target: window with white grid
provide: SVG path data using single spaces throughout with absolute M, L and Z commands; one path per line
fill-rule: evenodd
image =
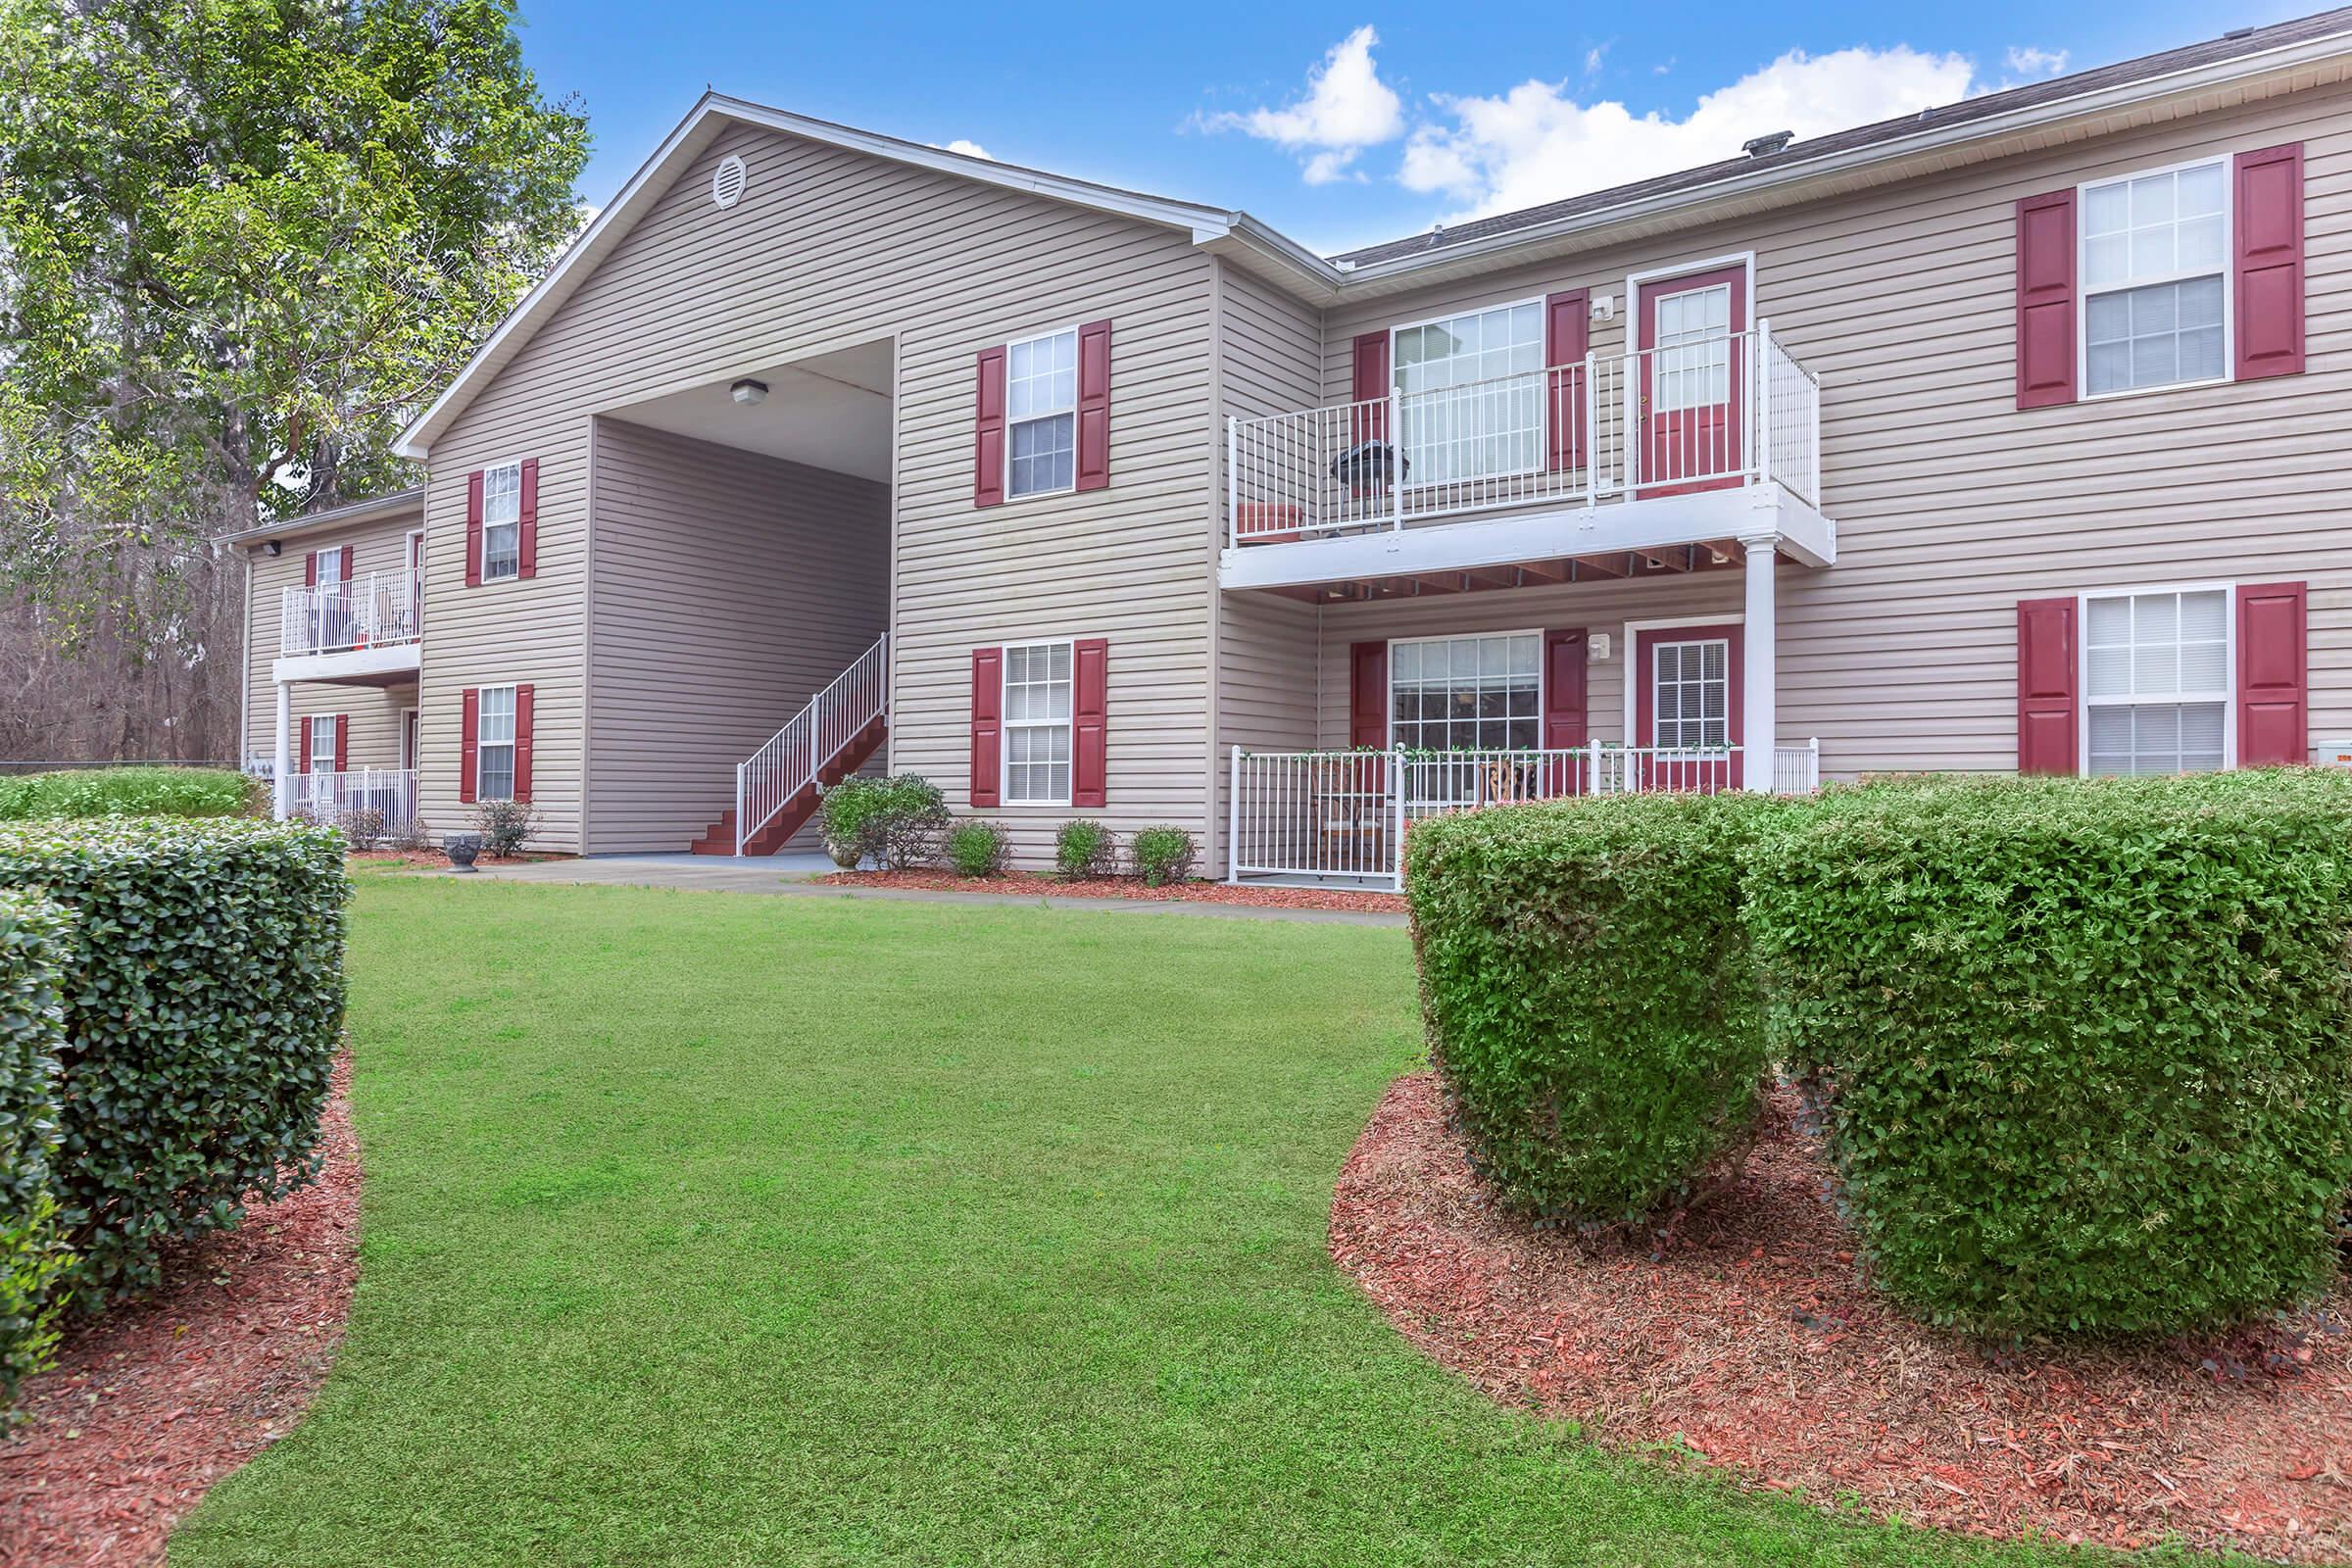
M 476 738 L 477 758 L 476 799 L 482 801 L 513 800 L 515 772 L 515 687 L 484 687 L 478 691 Z
M 339 547 L 313 552 L 314 586 L 320 589 L 332 589 L 343 582 L 343 549 Z
M 1475 750 L 1534 750 L 1540 746 L 1542 634 L 1530 632 L 1396 642 L 1391 651 L 1393 744 L 1405 749 L 1438 752 Z
M 1655 643 L 1652 647 L 1652 694 L 1653 745 L 1664 748 L 1697 749 L 1729 747 L 1729 641 L 1716 638 Z
M 1660 413 L 1721 406 L 1729 402 L 1730 372 L 1730 285 L 1726 283 L 1654 296 L 1654 348 L 1651 386 L 1654 410 Z
M 1009 804 L 1064 805 L 1069 801 L 1071 769 L 1072 650 L 1068 642 L 1006 647 L 1004 654 L 1004 799 Z
M 1077 333 L 1075 329 L 1009 344 L 1007 360 L 1007 496 L 1014 498 L 1072 489 L 1074 480 Z
M 1544 454 L 1544 327 L 1542 303 L 1530 301 L 1395 330 L 1393 351 L 1407 483 L 1429 484 L 1533 471 L 1541 466 Z
M 2095 596 L 2085 602 L 2084 654 L 2089 771 L 2095 774 L 2169 773 L 2219 769 L 2225 765 L 2230 676 L 2230 589 L 2219 588 Z
M 2229 242 L 2225 163 L 2216 161 L 2085 186 L 2081 194 L 2085 391 L 2091 395 L 2224 378 L 2224 323 Z
M 483 475 L 483 523 L 481 575 L 484 580 L 516 577 L 519 566 L 520 508 L 520 463 L 513 463 L 486 469 Z
M 336 756 L 336 717 L 330 714 L 311 716 L 307 721 L 308 757 L 308 770 L 314 773 L 334 772 Z

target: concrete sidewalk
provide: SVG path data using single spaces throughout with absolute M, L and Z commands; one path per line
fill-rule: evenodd
M 1402 912 L 1314 909 L 1176 900 L 1101 899 L 1014 894 L 848 887 L 811 880 L 835 869 L 822 853 L 740 858 L 679 853 L 595 857 L 488 867 L 466 880 L 627 886 L 820 899 L 859 900 L 1129 913 L 1173 913 L 1215 917 L 1403 928 L 1409 923 Z M 419 872 L 429 876 L 453 876 L 448 872 Z

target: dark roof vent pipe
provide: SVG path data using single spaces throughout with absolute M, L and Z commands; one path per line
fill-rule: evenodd
M 1792 131 L 1781 130 L 1751 139 L 1743 143 L 1743 150 L 1750 158 L 1759 158 L 1783 151 L 1794 137 Z

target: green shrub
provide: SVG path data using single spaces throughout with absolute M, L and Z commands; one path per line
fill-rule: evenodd
M 926 864 L 936 857 L 951 817 L 940 789 L 921 775 L 903 774 L 887 778 L 852 777 L 824 791 L 820 812 L 821 831 L 829 847 L 855 848 L 858 858 L 873 858 L 892 869 L 907 869 Z
M 2239 1321 L 2312 1297 L 2332 1276 L 2334 1232 L 2352 1168 L 2352 776 L 2295 769 L 2180 778 L 1911 782 L 1831 792 L 1764 837 L 1750 853 L 1746 918 L 1759 956 L 1774 1044 L 1789 1059 L 1824 1073 L 1835 1096 L 1831 1149 L 1876 1277 L 1895 1298 L 1935 1319 L 1993 1333 L 2190 1331 Z
M 349 890 L 338 833 L 296 823 L 132 821 L 0 824 L 0 888 L 37 888 L 76 917 L 72 960 L 67 974 L 56 1183 L 80 1303 L 90 1307 L 156 1284 L 161 1244 L 236 1224 L 249 1194 L 270 1201 L 316 1175 L 318 1128 L 344 1007 L 344 912 Z
M 1129 853 L 1136 873 L 1147 886 L 1156 887 L 1184 880 L 1190 876 L 1198 858 L 1198 845 L 1192 834 L 1181 827 L 1163 825 L 1141 828 L 1131 837 Z
M 43 1368 L 54 1345 L 62 1274 L 68 1261 L 58 1220 L 52 1162 L 58 1142 L 57 1100 L 64 1020 L 60 990 L 70 956 L 71 919 L 60 907 L 34 896 L 0 889 L 0 1412 L 5 1412 L 23 1380 Z
M 162 766 L 127 766 L 64 770 L 0 779 L 0 820 L 70 817 L 142 816 L 211 817 L 267 814 L 270 799 L 269 783 L 234 770 Z
M 1718 796 L 1640 795 L 1491 809 L 1417 822 L 1407 838 L 1407 888 L 1430 1046 L 1477 1165 L 1501 1202 L 1517 1213 L 1590 1226 L 1627 1223 L 1687 1201 L 1747 1149 L 1768 1069 L 1759 1005 L 1740 915 L 1740 853 L 1765 814 L 1793 808 L 1781 801 L 1736 793 Z
M 1101 878 L 1111 874 L 1116 862 L 1116 841 L 1110 830 L 1098 820 L 1076 819 L 1063 824 L 1057 831 L 1055 845 L 1056 867 L 1061 876 L 1073 880 Z
M 477 802 L 473 813 L 474 829 L 481 836 L 484 853 L 503 858 L 511 858 L 519 854 L 540 825 L 537 809 L 531 803 L 509 800 Z
M 1010 852 L 1009 836 L 1002 826 L 987 821 L 966 820 L 956 823 L 946 833 L 945 856 L 952 869 L 959 876 L 974 878 L 998 875 L 1004 870 Z

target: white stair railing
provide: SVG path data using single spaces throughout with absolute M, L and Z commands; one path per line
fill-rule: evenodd
M 888 637 L 885 633 L 736 770 L 735 855 L 742 856 L 746 844 L 771 821 L 786 805 L 820 776 L 823 769 L 887 710 Z

